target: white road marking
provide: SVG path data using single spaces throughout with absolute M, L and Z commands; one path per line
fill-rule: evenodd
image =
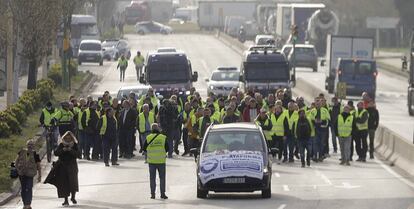
M 283 190 L 286 191 L 290 191 L 289 187 L 287 186 L 289 185 L 283 185 Z
M 408 186 L 414 189 L 414 183 L 408 180 L 397 173 L 388 166 L 386 165 L 381 161 L 377 159 L 375 159 L 376 164 L 377 163 L 389 173 L 398 179 L 402 182 L 404 183 Z
M 346 182 L 342 182 L 342 185 L 340 186 L 334 186 L 337 188 L 352 189 L 358 188 L 362 186 L 356 185 L 351 185 L 350 183 Z
M 273 174 L 278 178 L 280 178 L 280 174 L 276 172 L 276 173 Z
M 276 209 L 283 209 L 288 205 L 285 204 L 283 204 L 281 205 Z
M 210 69 L 209 68 L 205 60 L 203 59 L 200 60 L 200 61 L 202 65 L 207 72 L 209 72 Z
M 318 170 L 314 171 L 316 172 L 316 175 L 320 176 L 324 181 L 326 184 L 332 185 L 332 183 L 329 178 Z

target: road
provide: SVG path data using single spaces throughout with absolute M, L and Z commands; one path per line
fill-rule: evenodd
M 401 209 L 414 208 L 414 178 L 406 175 L 401 171 L 391 168 L 378 159 L 370 160 L 366 163 L 352 163 L 351 167 L 339 166 L 338 155 L 333 153 L 332 157 L 321 163 L 313 164 L 308 168 L 300 168 L 300 163 L 284 164 L 273 163 L 272 199 L 260 199 L 260 193 L 246 194 L 212 194 L 209 199 L 201 200 L 196 198 L 196 179 L 194 158 L 188 157 L 177 157 L 167 160 L 167 190 L 168 200 L 160 200 L 158 194 L 156 200 L 150 200 L 150 196 L 147 166 L 140 155 L 132 160 L 120 160 L 121 166 L 106 168 L 102 162 L 79 161 L 79 172 L 80 192 L 77 196 L 79 204 L 76 208 L 92 209 L 121 208 L 169 208 L 173 209 L 192 208 L 231 208 L 246 209 L 257 208 L 294 209 L 349 209 L 353 208 L 364 209 Z M 240 55 L 227 47 L 213 37 L 205 35 L 172 35 L 170 36 L 128 36 L 134 52 L 138 49 L 145 53 L 158 47 L 165 46 L 172 46 L 186 51 L 192 61 L 193 69 L 198 71 L 200 80 L 195 87 L 204 95 L 206 91 L 206 84 L 203 79 L 218 65 L 240 66 Z M 132 67 L 127 71 L 126 83 L 120 84 L 118 74 L 115 70 L 116 64 L 112 62 L 106 62 L 103 67 L 88 65 L 82 66 L 81 69 L 98 73 L 104 77 L 95 89 L 93 95 L 100 95 L 105 89 L 115 93 L 121 85 L 132 85 L 137 83 L 134 71 Z M 33 207 L 42 209 L 59 208 L 63 201 L 57 198 L 56 190 L 51 185 L 37 184 L 35 188 Z M 17 198 L 1 208 L 16 208 L 21 207 L 21 202 Z M 298 76 L 304 76 L 308 74 L 311 79 L 316 78 L 317 73 L 300 72 Z M 50 170 L 50 166 L 46 166 L 45 171 Z

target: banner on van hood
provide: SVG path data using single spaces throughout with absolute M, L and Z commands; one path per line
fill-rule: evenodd
M 261 152 L 243 151 L 231 151 L 233 152 L 221 153 L 205 153 L 201 155 L 200 169 L 199 171 L 201 183 L 204 184 L 214 179 L 230 177 L 250 177 L 259 179 L 263 179 L 263 155 Z

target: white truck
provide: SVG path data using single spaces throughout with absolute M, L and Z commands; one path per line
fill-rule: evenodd
M 198 24 L 201 29 L 205 29 L 224 28 L 226 16 L 236 16 L 243 17 L 247 20 L 251 20 L 255 19 L 256 6 L 260 2 L 252 0 L 201 0 L 198 3 Z
M 328 35 L 327 40 L 326 59 L 322 61 L 321 66 L 325 66 L 325 63 L 327 63 L 325 74 L 326 76 L 325 84 L 325 88 L 329 93 L 333 93 L 335 86 L 336 70 L 338 63 L 338 58 L 365 59 L 373 59 L 374 42 L 373 38 L 369 37 L 343 36 L 335 35 Z

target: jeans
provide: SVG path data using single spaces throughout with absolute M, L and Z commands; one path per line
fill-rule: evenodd
M 83 147 L 83 152 L 84 158 L 90 158 L 90 151 L 91 147 L 95 146 L 94 145 L 95 139 L 95 134 L 93 133 L 85 133 L 85 135 Z
M 306 151 L 306 162 L 310 162 L 310 158 L 311 148 L 312 143 L 310 139 L 300 139 L 302 140 L 298 140 L 299 150 L 301 161 L 302 164 L 305 164 L 305 149 Z
M 172 134 L 174 145 L 174 151 L 178 151 L 178 148 L 180 140 L 180 130 L 177 128 L 173 130 L 173 136 Z
M 156 171 L 158 170 L 159 177 L 160 181 L 160 191 L 161 195 L 165 195 L 166 181 L 166 164 L 149 164 L 150 183 L 151 195 L 153 196 L 155 195 L 156 187 Z
M 142 68 L 144 67 L 140 66 L 135 66 L 137 77 L 138 82 L 139 80 L 142 72 Z
M 101 137 L 98 136 L 100 135 L 94 134 L 93 140 L 93 144 L 92 159 L 100 159 L 98 158 L 102 157 L 102 142 Z
M 278 159 L 281 160 L 282 156 L 283 153 L 284 155 L 284 150 L 283 152 L 285 145 L 284 146 L 285 142 L 285 139 L 284 141 L 283 136 L 272 136 L 273 146 L 278 149 Z
M 294 153 L 293 153 L 295 145 L 295 137 L 293 136 L 288 136 L 286 142 L 285 144 L 284 142 L 284 153 L 283 155 L 286 160 L 287 156 L 289 160 L 293 160 Z
M 120 69 L 120 81 L 124 81 L 125 77 L 125 73 L 126 69 Z
M 142 150 L 147 137 L 151 132 L 147 132 L 140 134 L 139 133 L 140 150 Z
M 119 140 L 120 154 L 124 156 L 125 157 L 132 157 L 134 146 L 134 142 L 135 138 L 134 137 L 134 133 L 135 129 L 133 130 L 120 130 L 119 135 Z
M 323 154 L 324 148 L 323 143 L 322 143 L 325 137 L 326 137 L 326 133 L 327 129 L 325 128 L 316 128 L 315 132 L 316 134 L 313 143 L 313 149 L 312 147 L 313 153 L 313 158 L 320 159 L 321 159 Z
M 337 152 L 337 139 L 336 132 L 334 126 L 335 125 L 331 125 L 330 129 L 331 133 L 332 144 L 333 146 L 334 152 Z
M 20 176 L 19 176 L 19 178 L 21 185 L 21 194 L 22 200 L 24 205 L 27 206 L 31 205 L 32 199 L 33 178 L 34 177 Z
M 366 159 L 366 155 L 368 150 L 367 138 L 368 134 L 368 130 L 360 130 L 362 131 L 357 131 L 356 136 L 356 140 L 355 142 L 357 153 L 360 159 Z
M 350 161 L 351 153 L 350 155 L 351 149 L 351 145 L 352 137 L 339 137 L 339 141 L 341 156 L 341 161 L 344 162 L 348 162 Z
M 79 156 L 82 156 L 85 152 L 85 146 L 86 134 L 83 130 L 79 130 L 78 132 L 78 136 L 77 140 L 78 138 L 79 152 Z
M 184 149 L 184 152 L 189 152 L 189 148 L 188 137 L 188 130 L 187 128 L 183 128 L 182 131 L 182 137 Z
M 109 156 L 111 153 L 111 161 L 112 163 L 116 163 L 118 160 L 118 147 L 117 138 L 115 137 L 102 136 L 102 140 L 103 154 L 104 163 L 107 164 L 109 163 Z
M 374 153 L 374 143 L 376 130 L 374 129 L 369 129 L 368 134 L 369 132 L 369 149 L 370 157 L 373 157 Z

